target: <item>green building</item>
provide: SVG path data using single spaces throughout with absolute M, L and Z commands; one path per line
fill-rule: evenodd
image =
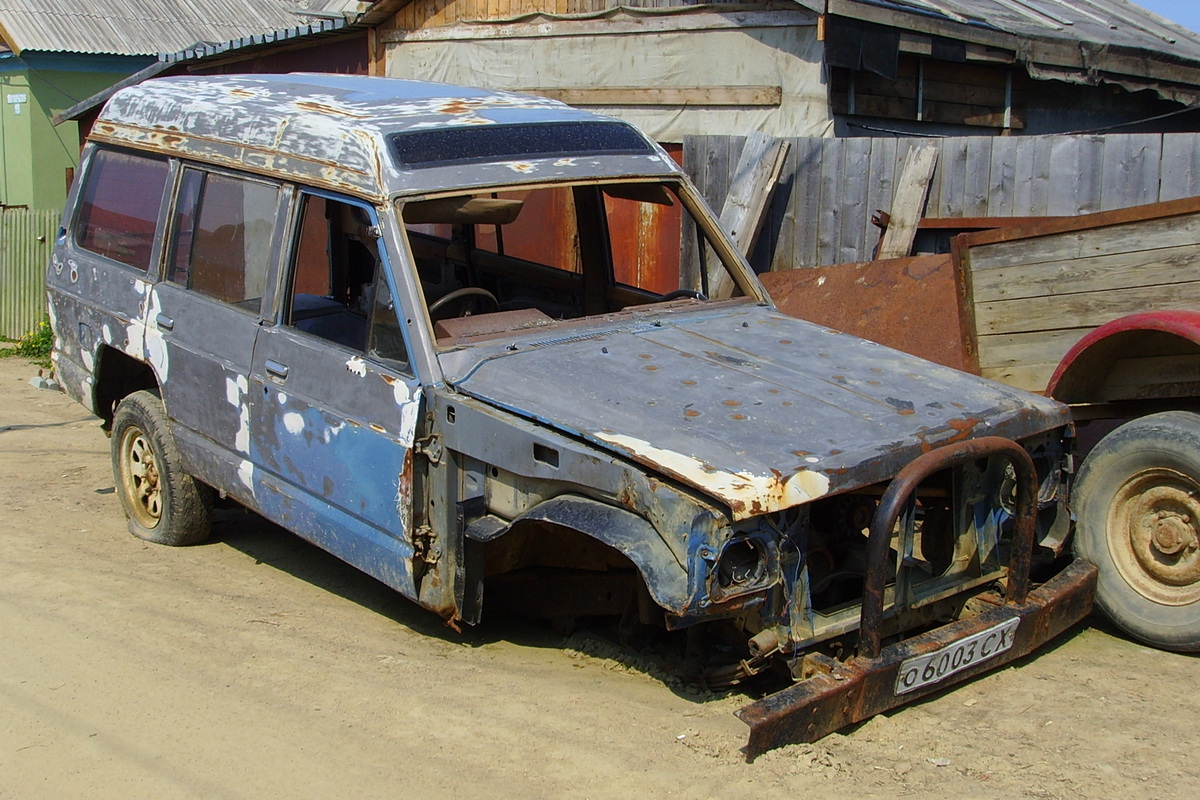
M 34 209 L 60 209 L 64 204 L 68 186 L 78 162 L 79 138 L 76 123 L 72 121 L 55 126 L 51 121 L 55 114 L 152 62 L 154 58 L 91 54 L 23 52 L 20 56 L 5 48 L 0 51 L 0 206 L 22 206 Z
M 67 187 L 78 162 L 79 138 L 75 121 L 53 126 L 53 116 L 155 62 L 160 52 L 175 52 L 199 43 L 228 41 L 245 36 L 261 36 L 295 26 L 305 18 L 290 11 L 301 4 L 288 0 L 190 0 L 185 3 L 164 3 L 159 0 L 117 0 L 105 3 L 64 3 L 60 0 L 24 0 L 18 3 L 0 1 L 0 208 L 60 209 L 65 202 Z

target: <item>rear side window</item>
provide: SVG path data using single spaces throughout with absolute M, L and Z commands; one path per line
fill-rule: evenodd
M 174 217 L 174 239 L 168 266 L 168 279 L 197 292 L 256 313 L 260 311 L 269 271 L 276 216 L 278 186 L 189 168 L 184 171 Z
M 146 155 L 100 149 L 93 155 L 81 193 L 78 216 L 75 224 L 77 244 L 84 249 L 143 271 L 148 270 L 155 240 L 156 224 L 168 176 L 168 163 L 166 159 Z

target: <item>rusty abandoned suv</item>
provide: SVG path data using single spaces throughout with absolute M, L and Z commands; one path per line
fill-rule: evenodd
M 459 627 L 479 621 L 485 597 L 502 597 L 558 620 L 608 613 L 667 629 L 704 628 L 737 646 L 726 662 L 708 665 L 709 685 L 730 685 L 772 666 L 794 683 L 738 712 L 751 726 L 750 754 L 783 742 L 810 739 L 1026 653 L 1088 612 L 1095 572 L 1083 562 L 1030 577 L 1034 552 L 1051 562 L 1063 547 L 1066 408 L 778 313 L 683 171 L 664 150 L 628 124 L 531 96 L 377 78 L 289 75 L 154 80 L 116 92 L 94 126 L 47 275 L 59 377 L 67 391 L 110 425 L 117 489 L 134 535 L 173 546 L 204 540 L 215 493 L 230 497 L 370 574 Z

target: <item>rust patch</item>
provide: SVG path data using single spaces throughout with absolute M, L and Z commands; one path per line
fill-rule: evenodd
M 731 415 L 731 419 L 737 420 L 739 421 L 747 419 L 746 415 L 740 413 L 736 413 Z
M 483 106 L 481 102 L 458 98 L 454 98 L 435 108 L 435 112 L 453 115 L 463 115 L 473 113 Z
M 697 384 L 696 380 L 686 379 L 682 381 L 682 385 L 693 386 Z
M 726 400 L 722 402 L 724 405 L 732 407 L 737 407 L 741 405 L 740 401 L 734 400 Z
M 659 369 L 656 365 L 647 365 L 642 368 L 647 371 L 655 371 Z
M 684 411 L 684 416 L 691 418 L 699 417 L 701 415 L 700 412 L 693 409 L 688 409 Z
M 334 116 L 340 116 L 350 118 L 356 118 L 362 116 L 350 112 L 345 109 L 334 106 L 313 101 L 299 101 L 295 103 L 295 107 L 301 110 L 324 114 Z

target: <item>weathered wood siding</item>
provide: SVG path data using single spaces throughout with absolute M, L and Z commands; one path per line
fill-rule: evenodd
M 964 249 L 961 259 L 970 280 L 981 375 L 1030 390 L 1043 390 L 1060 360 L 1074 344 L 1095 327 L 1123 316 L 1142 311 L 1200 308 L 1200 209 L 1192 213 L 974 245 Z
M 905 156 L 911 146 L 929 143 L 940 150 L 926 211 L 928 217 L 996 216 L 1001 217 L 1077 215 L 1200 195 L 1200 134 L 1119 134 L 1071 136 L 912 138 L 794 139 L 778 191 L 752 261 L 761 272 L 870 260 L 880 232 L 870 221 L 875 210 L 888 210 Z M 706 196 L 719 208 L 745 140 L 740 137 L 690 137 L 685 141 L 684 164 Z
M 559 15 L 596 13 L 620 7 L 635 8 L 662 8 L 695 6 L 698 2 L 685 0 L 415 0 L 399 10 L 387 28 L 399 30 L 415 30 L 452 24 L 463 21 L 504 20 L 536 13 Z M 732 0 L 733 5 L 740 0 Z

